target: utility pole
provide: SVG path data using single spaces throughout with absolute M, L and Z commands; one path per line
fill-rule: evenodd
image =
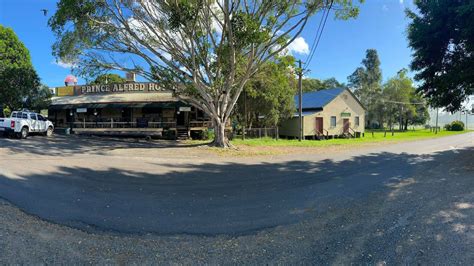
M 245 90 L 244 91 L 244 124 L 242 130 L 242 140 L 245 140 L 245 136 L 247 124 L 247 94 Z
M 469 113 L 467 108 L 465 109 L 466 119 L 465 129 L 467 132 L 468 128 L 468 115 Z
M 297 72 L 298 74 L 298 88 L 299 96 L 298 94 L 299 104 L 299 133 L 298 140 L 301 141 L 302 141 L 304 137 L 303 134 L 303 125 L 302 106 L 302 74 L 303 76 L 302 64 L 301 60 L 298 60 L 299 64 L 299 68 Z

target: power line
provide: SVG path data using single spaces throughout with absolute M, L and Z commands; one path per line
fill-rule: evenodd
M 309 55 L 305 63 L 305 70 L 307 69 L 313 57 L 321 39 L 322 34 L 324 30 L 330 10 L 332 7 L 334 0 L 331 0 L 329 7 L 330 8 L 325 9 L 322 15 L 320 23 L 316 32 L 315 39 L 313 43 L 313 45 Z
M 320 22 L 316 31 L 316 32 L 313 43 L 307 58 L 305 61 L 308 62 L 309 58 L 313 56 L 316 46 L 316 45 L 318 38 L 319 33 L 327 10 L 325 8 L 321 17 L 321 18 Z M 305 63 L 306 65 L 308 64 L 306 63 Z
M 381 99 L 382 102 L 395 103 L 401 104 L 422 105 L 426 105 L 426 103 L 420 102 L 405 102 L 393 101 Z

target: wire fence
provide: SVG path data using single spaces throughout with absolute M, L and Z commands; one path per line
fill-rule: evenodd
M 267 127 L 263 128 L 249 128 L 245 129 L 245 137 L 248 138 L 271 138 L 278 139 L 278 127 L 266 128 Z M 242 132 L 240 132 L 240 137 L 242 137 Z

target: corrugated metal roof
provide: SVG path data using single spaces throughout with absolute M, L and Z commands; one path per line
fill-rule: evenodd
M 81 108 L 95 109 L 110 108 L 173 108 L 183 106 L 189 106 L 181 102 L 155 102 L 151 103 L 97 103 L 99 104 L 94 103 L 72 104 L 50 105 L 48 109 L 51 110 L 61 110 Z
M 345 90 L 344 88 L 332 88 L 334 89 L 329 89 L 317 91 L 312 92 L 304 93 L 302 97 L 302 109 L 320 109 L 330 102 Z M 299 108 L 298 94 L 296 97 L 295 95 L 295 100 L 296 108 Z
M 75 96 L 53 97 L 51 105 L 68 105 L 89 104 L 112 103 L 140 103 L 163 102 L 175 102 L 180 101 L 175 97 L 173 97 L 172 93 L 162 92 L 158 93 L 125 93 L 103 94 L 87 94 L 83 95 Z

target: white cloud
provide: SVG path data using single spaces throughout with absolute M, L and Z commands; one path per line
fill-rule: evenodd
M 309 54 L 309 46 L 308 44 L 303 37 L 298 37 L 287 47 L 288 53 L 294 54 L 295 53 L 305 55 Z
M 68 69 L 78 66 L 77 65 L 76 63 L 65 62 L 61 60 L 54 60 L 53 59 L 52 64 L 58 65 L 57 66 Z
M 167 60 L 171 60 L 172 58 L 171 54 L 170 54 L 167 52 L 163 51 L 161 55 Z
M 404 0 L 399 0 L 400 4 L 403 4 L 404 2 Z
M 211 21 L 211 29 L 215 31 L 218 35 L 221 35 L 222 33 L 222 28 L 220 23 L 214 18 L 212 18 Z
M 382 7 L 382 10 L 385 12 L 389 10 L 388 6 L 384 4 Z

